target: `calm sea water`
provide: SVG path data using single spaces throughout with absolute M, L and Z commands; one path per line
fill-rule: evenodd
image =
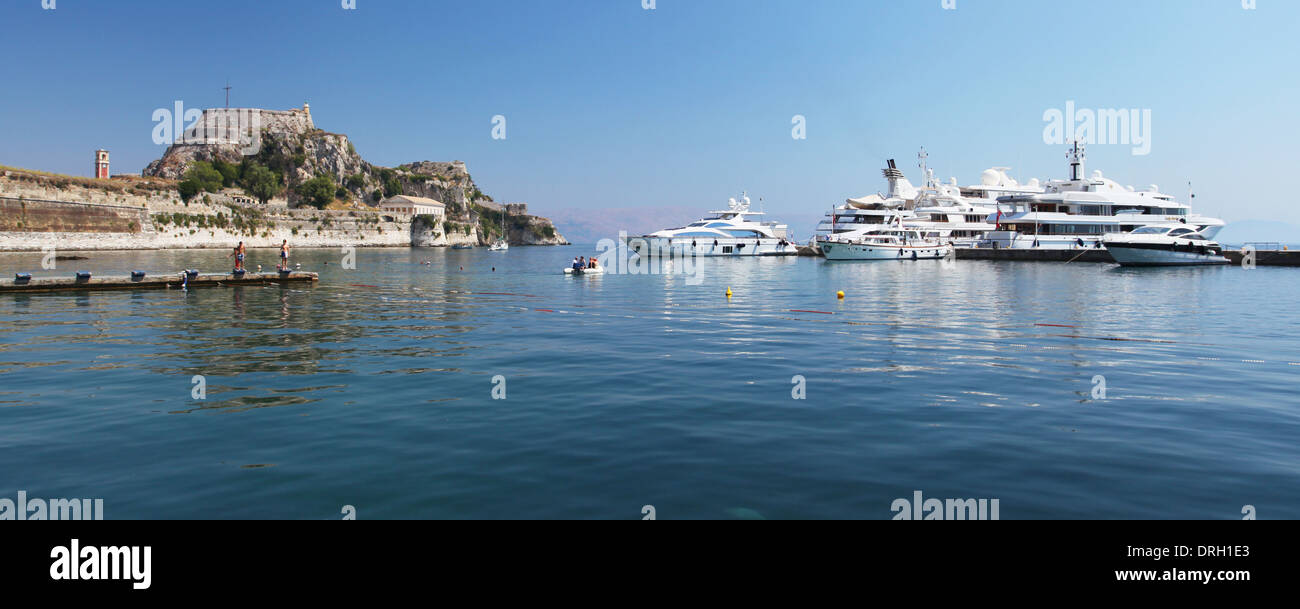
M 679 276 L 564 277 L 560 268 L 590 247 L 514 248 L 508 252 L 393 249 L 359 250 L 356 270 L 341 270 L 339 250 L 295 250 L 295 260 L 322 275 L 318 286 L 0 296 L 0 497 L 103 497 L 106 518 L 340 518 L 343 505 L 355 506 L 358 518 L 642 518 L 642 506 L 653 505 L 658 518 L 890 518 L 894 498 L 998 498 L 1002 518 L 1240 518 L 1243 505 L 1254 505 L 1260 518 L 1300 518 L 1299 270 L 1261 267 L 1133 270 L 1094 264 L 943 262 L 832 263 L 808 258 L 705 261 L 699 286 Z M 223 251 L 90 253 L 88 262 L 60 262 L 59 275 L 83 268 L 101 274 L 230 268 Z M 41 254 L 2 254 L 0 272 L 39 269 Z M 273 251 L 252 253 L 249 266 L 275 264 Z M 191 397 L 196 374 L 206 378 L 206 401 Z M 806 379 L 806 400 L 791 399 L 797 375 Z M 492 399 L 503 378 L 506 400 Z

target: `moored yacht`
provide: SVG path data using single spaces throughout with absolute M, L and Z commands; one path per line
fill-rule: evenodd
M 1223 256 L 1221 246 L 1188 227 L 1145 226 L 1126 234 L 1108 234 L 1103 237 L 1103 244 L 1117 263 L 1126 266 L 1164 266 L 1229 264 L 1229 260 Z
M 829 260 L 911 260 L 945 258 L 953 253 L 953 244 L 943 242 L 918 230 L 897 226 L 878 226 L 839 236 L 828 237 L 818 242 L 823 256 Z
M 624 245 L 639 255 L 660 256 L 773 256 L 797 255 L 797 248 L 789 239 L 787 225 L 765 220 L 763 211 L 750 211 L 751 201 L 746 194 L 739 199 L 731 198 L 727 209 L 711 212 L 700 220 L 679 228 L 666 229 L 644 236 L 626 238 Z
M 1086 154 L 1083 144 L 1076 141 L 1067 155 L 1070 171 L 1068 180 L 1050 180 L 1042 193 L 1005 196 L 998 199 L 996 212 L 988 218 L 999 228 L 988 233 L 979 245 L 983 247 L 1056 249 L 1080 247 L 1100 247 L 1104 234 L 1127 233 L 1146 226 L 1187 227 L 1210 240 L 1225 225 L 1222 220 L 1191 213 L 1190 206 L 1179 203 L 1153 185 L 1145 191 L 1136 191 L 1103 177 L 1100 171 L 1094 171 L 1090 178 L 1084 178 Z
M 818 226 L 814 238 L 816 242 L 893 223 L 901 216 L 906 219 L 916 216 L 912 210 L 919 192 L 896 166 L 894 159 L 888 159 L 886 168 L 882 172 L 887 180 L 889 187 L 887 195 L 878 193 L 856 198 L 849 198 L 843 205 L 833 208 Z
M 954 177 L 947 183 L 940 183 L 927 165 L 928 154 L 923 148 L 918 155 L 924 185 L 919 188 L 912 185 L 891 158 L 883 172 L 889 184 L 888 194 L 877 194 L 847 200 L 845 204 L 832 210 L 817 228 L 817 240 L 890 223 L 901 217 L 903 226 L 936 235 L 941 241 L 970 244 L 997 227 L 987 219 L 994 213 L 997 197 L 1043 192 L 1036 179 L 1022 185 L 1008 174 L 1009 167 L 996 167 L 984 170 L 979 184 L 959 187 Z
M 915 218 L 905 222 L 906 226 L 936 233 L 942 240 L 962 246 L 971 246 L 987 232 L 996 230 L 996 225 L 989 222 L 988 216 L 996 212 L 996 198 L 1009 195 L 1038 193 L 1043 191 L 1036 178 L 1023 185 L 1009 175 L 1010 167 L 993 167 L 982 172 L 979 184 L 959 188 L 955 177 L 947 183 L 940 183 L 926 164 L 927 154 L 923 148 L 918 156 L 920 160 L 919 166 L 925 179 L 925 187 L 916 201 L 914 209 Z

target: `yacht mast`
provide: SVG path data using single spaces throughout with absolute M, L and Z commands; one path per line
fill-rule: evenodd
M 928 155 L 923 146 L 922 146 L 918 155 L 919 161 L 919 167 L 921 171 L 922 180 L 925 187 L 931 187 L 928 177 L 927 164 Z
M 1070 177 L 1071 181 L 1080 181 L 1084 179 L 1086 156 L 1086 150 L 1084 145 L 1076 138 L 1067 156 L 1070 161 Z

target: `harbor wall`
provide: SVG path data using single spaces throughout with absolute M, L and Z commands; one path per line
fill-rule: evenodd
M 955 251 L 957 259 L 1013 261 L 1024 262 L 1073 262 L 1116 263 L 1107 250 L 1087 249 L 1060 250 L 1050 249 L 1010 249 L 960 248 Z M 1300 251 L 1274 250 L 1260 250 L 1255 253 L 1255 265 L 1260 266 L 1300 266 Z M 1234 265 L 1241 265 L 1245 256 L 1241 250 L 1224 250 L 1223 255 Z
M 241 204 L 225 194 L 209 193 L 184 203 L 174 189 L 149 180 L 103 180 L 52 178 L 9 172 L 0 173 L 0 251 L 40 251 L 52 248 L 60 251 L 234 248 L 241 241 L 249 248 L 278 248 L 285 239 L 294 247 L 372 247 L 443 246 L 478 243 L 477 227 L 433 220 L 415 229 L 411 218 L 361 210 L 319 210 L 308 208 L 288 209 L 281 200 L 266 206 Z
M 1014 261 L 1027 262 L 1082 262 L 1115 263 L 1113 257 L 1105 249 L 1003 249 L 981 248 L 956 248 L 956 257 L 960 259 Z
M 15 198 L 0 196 L 0 233 L 139 233 L 150 221 L 147 209 L 140 207 L 94 204 L 75 204 L 37 199 Z

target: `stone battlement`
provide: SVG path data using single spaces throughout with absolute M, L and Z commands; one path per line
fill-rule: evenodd
M 205 109 L 199 119 L 187 127 L 175 143 L 179 145 L 247 145 L 260 139 L 260 133 L 264 131 L 275 133 L 307 133 L 315 130 L 308 105 L 301 109 L 291 109 L 286 111 L 251 108 L 219 108 Z

